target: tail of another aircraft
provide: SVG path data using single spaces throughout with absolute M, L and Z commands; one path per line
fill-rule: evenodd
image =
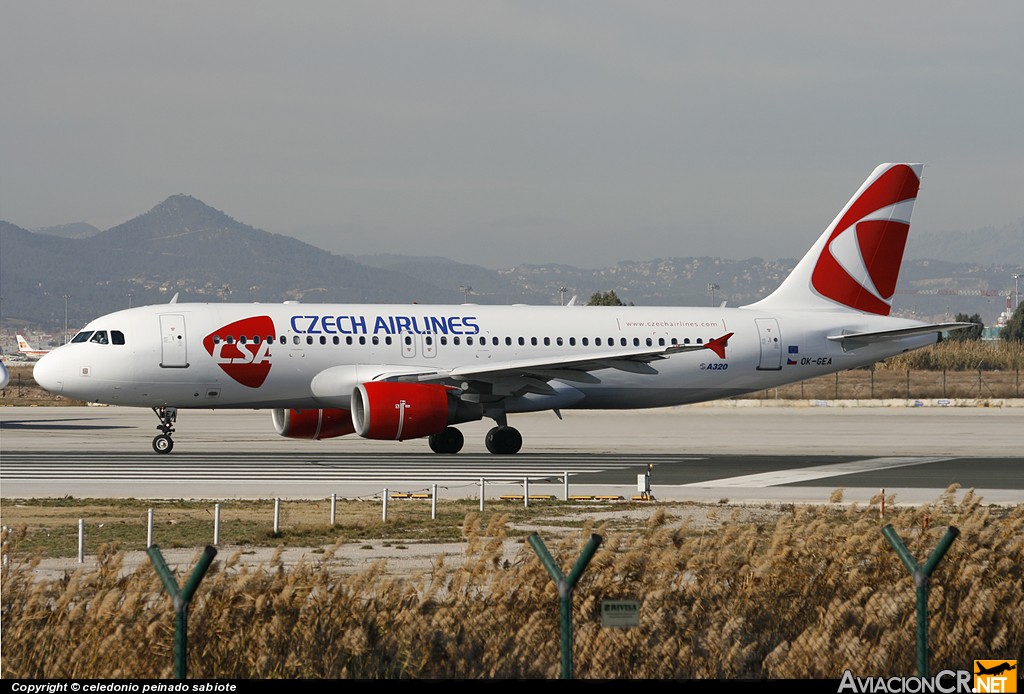
M 34 351 L 25 338 L 21 334 L 17 334 L 16 336 L 20 353 L 28 353 Z
M 923 165 L 886 163 L 877 167 L 787 278 L 774 293 L 749 307 L 768 309 L 830 310 L 843 309 L 885 316 L 889 315 L 905 247 L 914 203 L 918 192 Z

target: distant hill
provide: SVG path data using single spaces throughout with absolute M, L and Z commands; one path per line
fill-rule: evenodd
M 101 230 L 89 224 L 82 222 L 61 225 L 35 229 L 33 231 L 37 233 L 45 234 L 65 238 L 87 238 L 100 232 Z
M 1024 269 L 1024 217 L 1015 222 L 1000 228 L 987 227 L 967 232 L 960 231 L 934 232 L 909 236 L 907 247 L 907 256 L 912 258 L 941 260 L 955 262 L 962 262 L 966 259 L 981 265 L 1015 265 Z
M 34 232 L 0 220 L 0 287 L 5 331 L 10 331 L 8 320 L 57 330 L 63 327 L 66 294 L 69 326 L 73 330 L 99 315 L 131 305 L 165 303 L 177 292 L 180 301 L 303 302 L 463 303 L 500 304 L 556 304 L 576 296 L 584 304 L 593 293 L 614 290 L 622 300 L 640 305 L 741 305 L 758 300 L 774 290 L 796 263 L 796 259 L 766 260 L 759 258 L 736 260 L 707 257 L 658 258 L 647 261 L 624 261 L 605 268 L 589 269 L 557 264 L 522 265 L 498 271 L 441 257 L 414 257 L 395 254 L 338 256 L 295 239 L 250 227 L 189 195 L 173 195 L 147 212 L 117 226 L 85 236 L 70 235 L 70 229 L 89 225 L 65 225 L 69 235 Z M 973 256 L 938 234 L 909 246 L 893 311 L 927 318 L 977 312 L 990 325 L 1005 305 L 1005 297 L 1024 262 L 1006 265 L 1024 249 L 1024 220 L 1004 229 L 972 232 L 980 250 L 994 244 L 1003 250 L 997 263 L 967 263 L 959 259 Z M 937 256 L 948 253 L 958 256 L 944 261 Z

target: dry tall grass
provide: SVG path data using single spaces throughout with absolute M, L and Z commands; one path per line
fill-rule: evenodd
M 952 493 L 928 507 L 890 510 L 882 521 L 877 508 L 793 507 L 775 524 L 741 520 L 738 513 L 714 531 L 657 512 L 645 532 L 620 532 L 588 525 L 547 546 L 566 574 L 593 532 L 605 539 L 574 593 L 574 674 L 581 678 L 838 678 L 847 667 L 860 676 L 915 673 L 914 584 L 879 530 L 891 522 L 921 564 L 950 524 L 962 532 L 933 576 L 930 606 L 931 668 L 968 669 L 974 658 L 1024 658 L 1024 508 L 986 509 L 970 492 L 956 505 Z M 289 569 L 276 560 L 253 571 L 234 558 L 218 560 L 199 589 L 190 614 L 189 674 L 206 678 L 553 678 L 559 675 L 559 613 L 556 587 L 527 543 L 512 563 L 501 559 L 508 519 L 470 514 L 464 524 L 467 563 L 452 569 L 439 560 L 431 571 L 407 580 L 385 577 L 381 565 L 357 575 L 333 570 L 330 550 L 319 561 Z M 3 551 L 13 559 L 2 575 L 4 678 L 166 678 L 172 675 L 173 621 L 169 600 L 151 566 L 125 573 L 116 548 L 103 551 L 98 568 L 46 583 L 33 576 L 32 561 L 18 560 L 16 535 L 5 534 Z M 642 601 L 639 629 L 604 629 L 600 622 L 601 599 L 629 597 Z

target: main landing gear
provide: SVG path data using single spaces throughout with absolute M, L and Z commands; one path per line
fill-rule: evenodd
M 508 425 L 502 416 L 496 419 L 498 425 L 490 429 L 486 435 L 485 444 L 488 451 L 493 454 L 500 455 L 513 455 L 520 451 L 523 441 L 522 436 L 518 430 Z M 464 437 L 462 432 L 454 427 L 448 427 L 441 432 L 429 436 L 429 444 L 432 451 L 438 454 L 457 454 L 464 446 Z
M 159 419 L 160 423 L 156 428 L 162 432 L 162 433 L 153 439 L 152 444 L 154 451 L 159 454 L 165 454 L 170 453 L 173 447 L 173 442 L 171 435 L 174 431 L 173 425 L 176 420 L 177 408 L 173 407 L 153 407 L 153 411 Z

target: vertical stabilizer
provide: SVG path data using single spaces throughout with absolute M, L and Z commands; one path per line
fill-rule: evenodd
M 749 307 L 761 309 L 849 310 L 880 315 L 889 315 L 908 234 L 913 206 L 917 196 L 923 164 L 888 164 L 878 166 L 786 279 L 774 293 Z

